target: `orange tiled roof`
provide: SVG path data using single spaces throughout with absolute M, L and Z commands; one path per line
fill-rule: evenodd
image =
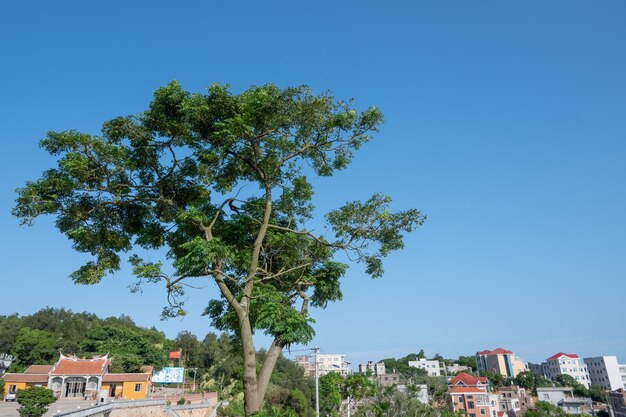
M 35 374 L 31 373 L 27 374 L 26 373 L 22 374 L 14 373 L 6 373 L 1 377 L 7 382 L 16 382 L 35 383 L 48 384 L 48 374 Z
M 467 386 L 475 386 L 479 384 L 487 384 L 487 377 L 476 377 L 464 372 L 462 372 L 451 379 L 450 383 L 453 385 L 456 385 L 460 383 Z
M 96 357 L 89 359 L 82 359 L 75 356 L 66 356 L 62 354 L 59 360 L 50 372 L 51 375 L 101 375 L 105 373 L 109 364 L 109 360 L 107 355 L 100 357 Z
M 105 374 L 103 378 L 103 382 L 144 382 L 148 380 L 151 374 L 145 373 L 108 373 L 110 374 Z
M 153 366 L 149 365 L 142 365 L 140 369 L 141 373 L 146 373 L 153 374 L 154 368 Z
M 47 374 L 50 372 L 54 365 L 31 365 L 23 372 L 26 374 Z

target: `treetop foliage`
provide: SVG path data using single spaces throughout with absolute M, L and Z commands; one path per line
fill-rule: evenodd
M 40 145 L 58 159 L 57 166 L 44 172 L 41 178 L 18 190 L 18 198 L 13 213 L 28 225 L 39 215 L 55 215 L 57 228 L 73 242 L 74 249 L 93 257 L 70 275 L 77 284 L 93 284 L 120 268 L 122 254 L 130 254 L 129 261 L 138 280 L 137 291 L 144 282 L 165 284 L 168 305 L 163 312 L 163 318 L 185 315 L 185 290 L 197 287 L 198 279 L 209 279 L 218 287 L 221 298 L 210 297 L 205 311 L 215 327 L 238 336 L 243 346 L 247 417 L 260 409 L 272 368 L 282 348 L 295 343 L 308 344 L 314 334 L 308 306 L 323 307 L 342 298 L 340 282 L 348 267 L 336 258 L 341 256 L 365 266 L 365 272 L 373 277 L 383 276 L 383 258 L 403 247 L 404 234 L 423 224 L 425 217 L 415 208 L 393 213 L 389 196 L 377 193 L 362 201 L 350 201 L 324 215 L 328 231 L 320 234 L 311 230 L 313 186 L 307 176 L 327 177 L 347 167 L 360 147 L 368 141 L 384 120 L 376 106 L 357 110 L 351 101 L 338 100 L 329 94 L 316 95 L 306 86 L 280 88 L 272 84 L 254 86 L 236 95 L 226 85 L 212 84 L 206 94 L 186 92 L 176 81 L 157 89 L 147 110 L 136 116 L 117 117 L 104 123 L 100 136 L 73 131 L 49 132 Z M 256 373 L 253 336 L 258 330 L 274 338 L 260 373 Z M 167 260 L 144 260 L 147 251 L 165 249 Z
M 136 253 L 129 258 L 139 282 L 165 282 L 170 308 L 164 309 L 164 317 L 185 314 L 182 297 L 188 278 L 214 276 L 226 298 L 212 301 L 206 311 L 219 329 L 233 328 L 233 317 L 228 317 L 229 303 L 252 296 L 242 290 L 254 280 L 255 299 L 243 303 L 254 303 L 253 326 L 278 337 L 283 345 L 311 340 L 313 333 L 308 317 L 292 307 L 298 298 L 319 308 L 342 297 L 338 281 L 347 267 L 331 258 L 337 250 L 366 265 L 366 272 L 375 277 L 383 274 L 382 258 L 403 246 L 402 235 L 423 222 L 424 218 L 416 209 L 393 214 L 389 209 L 390 198 L 378 193 L 363 202 L 349 202 L 325 216 L 335 236 L 315 235 L 304 226 L 311 217 L 313 187 L 304 173 L 304 167 L 323 177 L 346 167 L 357 151 L 382 124 L 382 113 L 374 106 L 358 112 L 347 102 L 337 100 L 328 94 L 316 95 L 306 86 L 281 89 L 272 84 L 254 87 L 236 95 L 226 85 L 212 84 L 206 94 L 188 93 L 175 81 L 157 90 L 147 110 L 136 116 L 119 117 L 103 123 L 101 136 L 71 131 L 49 132 L 40 145 L 59 159 L 57 167 L 45 171 L 42 177 L 18 190 L 19 196 L 13 213 L 27 225 L 40 215 L 55 214 L 57 228 L 72 241 L 76 250 L 94 257 L 70 276 L 76 283 L 97 284 L 105 275 L 120 268 L 120 255 L 135 248 L 152 249 L 167 247 L 174 273 L 166 273 L 162 262 L 148 262 Z M 262 191 L 260 196 L 240 197 L 245 186 Z

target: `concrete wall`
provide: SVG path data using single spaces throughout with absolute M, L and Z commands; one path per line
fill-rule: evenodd
M 215 408 L 215 402 L 177 406 L 166 406 L 165 401 L 157 400 L 139 400 L 135 401 L 117 401 L 106 404 L 77 411 L 73 411 L 56 415 L 59 417 L 209 417 Z

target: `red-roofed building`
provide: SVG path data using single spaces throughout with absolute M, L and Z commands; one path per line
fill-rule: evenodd
M 487 392 L 489 389 L 489 383 L 487 377 L 477 377 L 464 372 L 462 372 L 452 378 L 449 382 L 451 389 L 457 387 L 462 387 L 475 388 L 479 389 L 484 392 Z
M 484 350 L 476 353 L 476 361 L 479 372 L 484 372 L 486 371 L 502 375 L 504 377 L 512 378 L 516 376 L 520 373 L 528 370 L 527 365 L 511 351 L 503 348 L 497 348 L 493 350 Z
M 587 365 L 580 359 L 578 355 L 560 352 L 546 359 L 546 360 L 542 365 L 542 370 L 546 377 L 553 380 L 557 380 L 560 375 L 569 375 L 589 389 L 590 381 Z
M 57 398 L 87 398 L 94 399 L 109 397 L 129 399 L 142 399 L 146 397 L 151 383 L 151 373 L 109 373 L 110 359 L 107 355 L 90 358 L 80 358 L 74 355 L 65 356 L 61 353 L 58 361 L 53 365 L 30 365 L 23 374 L 11 373 L 1 376 L 5 381 L 5 397 L 9 394 L 13 395 L 17 390 L 24 389 L 34 386 L 43 386 L 52 390 Z
M 498 400 L 498 396 L 489 392 L 486 378 L 480 378 L 474 377 L 468 374 L 462 373 L 453 378 L 450 382 L 449 395 L 450 402 L 454 411 L 462 413 L 469 417 L 497 417 L 497 413 L 499 409 Z
M 26 374 L 48 374 L 53 367 L 55 365 L 31 365 L 23 372 Z
M 565 357 L 573 359 L 579 358 L 579 356 L 575 354 L 569 354 L 561 352 L 558 353 L 545 360 L 548 361 L 549 361 Z

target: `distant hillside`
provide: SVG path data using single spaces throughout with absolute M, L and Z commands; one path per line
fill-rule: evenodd
M 36 313 L 24 316 L 14 315 L 0 316 L 0 353 L 7 353 L 17 357 L 10 370 L 19 372 L 31 364 L 52 364 L 58 357 L 59 349 L 66 353 L 74 353 L 81 356 L 110 353 L 114 359 L 113 366 L 125 371 L 133 371 L 145 363 L 159 367 L 167 364 L 167 352 L 176 348 L 176 342 L 166 338 L 163 333 L 154 328 L 150 329 L 137 326 L 130 317 L 124 316 L 102 319 L 91 313 L 74 313 L 68 310 L 53 308 L 44 308 Z
M 164 333 L 154 328 L 138 327 L 129 316 L 100 318 L 90 313 L 75 313 L 68 310 L 47 307 L 31 315 L 22 316 L 16 315 L 0 316 L 0 354 L 5 353 L 16 356 L 9 372 L 21 372 L 31 364 L 52 364 L 58 359 L 60 350 L 67 354 L 74 353 L 79 356 L 89 357 L 95 354 L 110 354 L 112 358 L 111 371 L 116 372 L 138 372 L 142 365 L 152 365 L 157 368 L 169 365 L 168 352 L 182 349 L 182 363 L 187 369 L 186 381 L 196 380 L 198 389 L 217 391 L 222 399 L 237 399 L 241 397 L 242 387 L 241 381 L 243 366 L 238 343 L 228 334 L 209 333 L 201 340 L 188 331 L 181 331 L 174 340 L 168 339 Z M 280 357 L 268 389 L 267 399 L 270 404 L 281 406 L 290 401 L 294 395 L 302 397 L 308 405 L 306 415 L 310 414 L 314 400 L 313 383 L 293 361 Z M 262 361 L 265 351 L 259 351 L 258 360 Z

